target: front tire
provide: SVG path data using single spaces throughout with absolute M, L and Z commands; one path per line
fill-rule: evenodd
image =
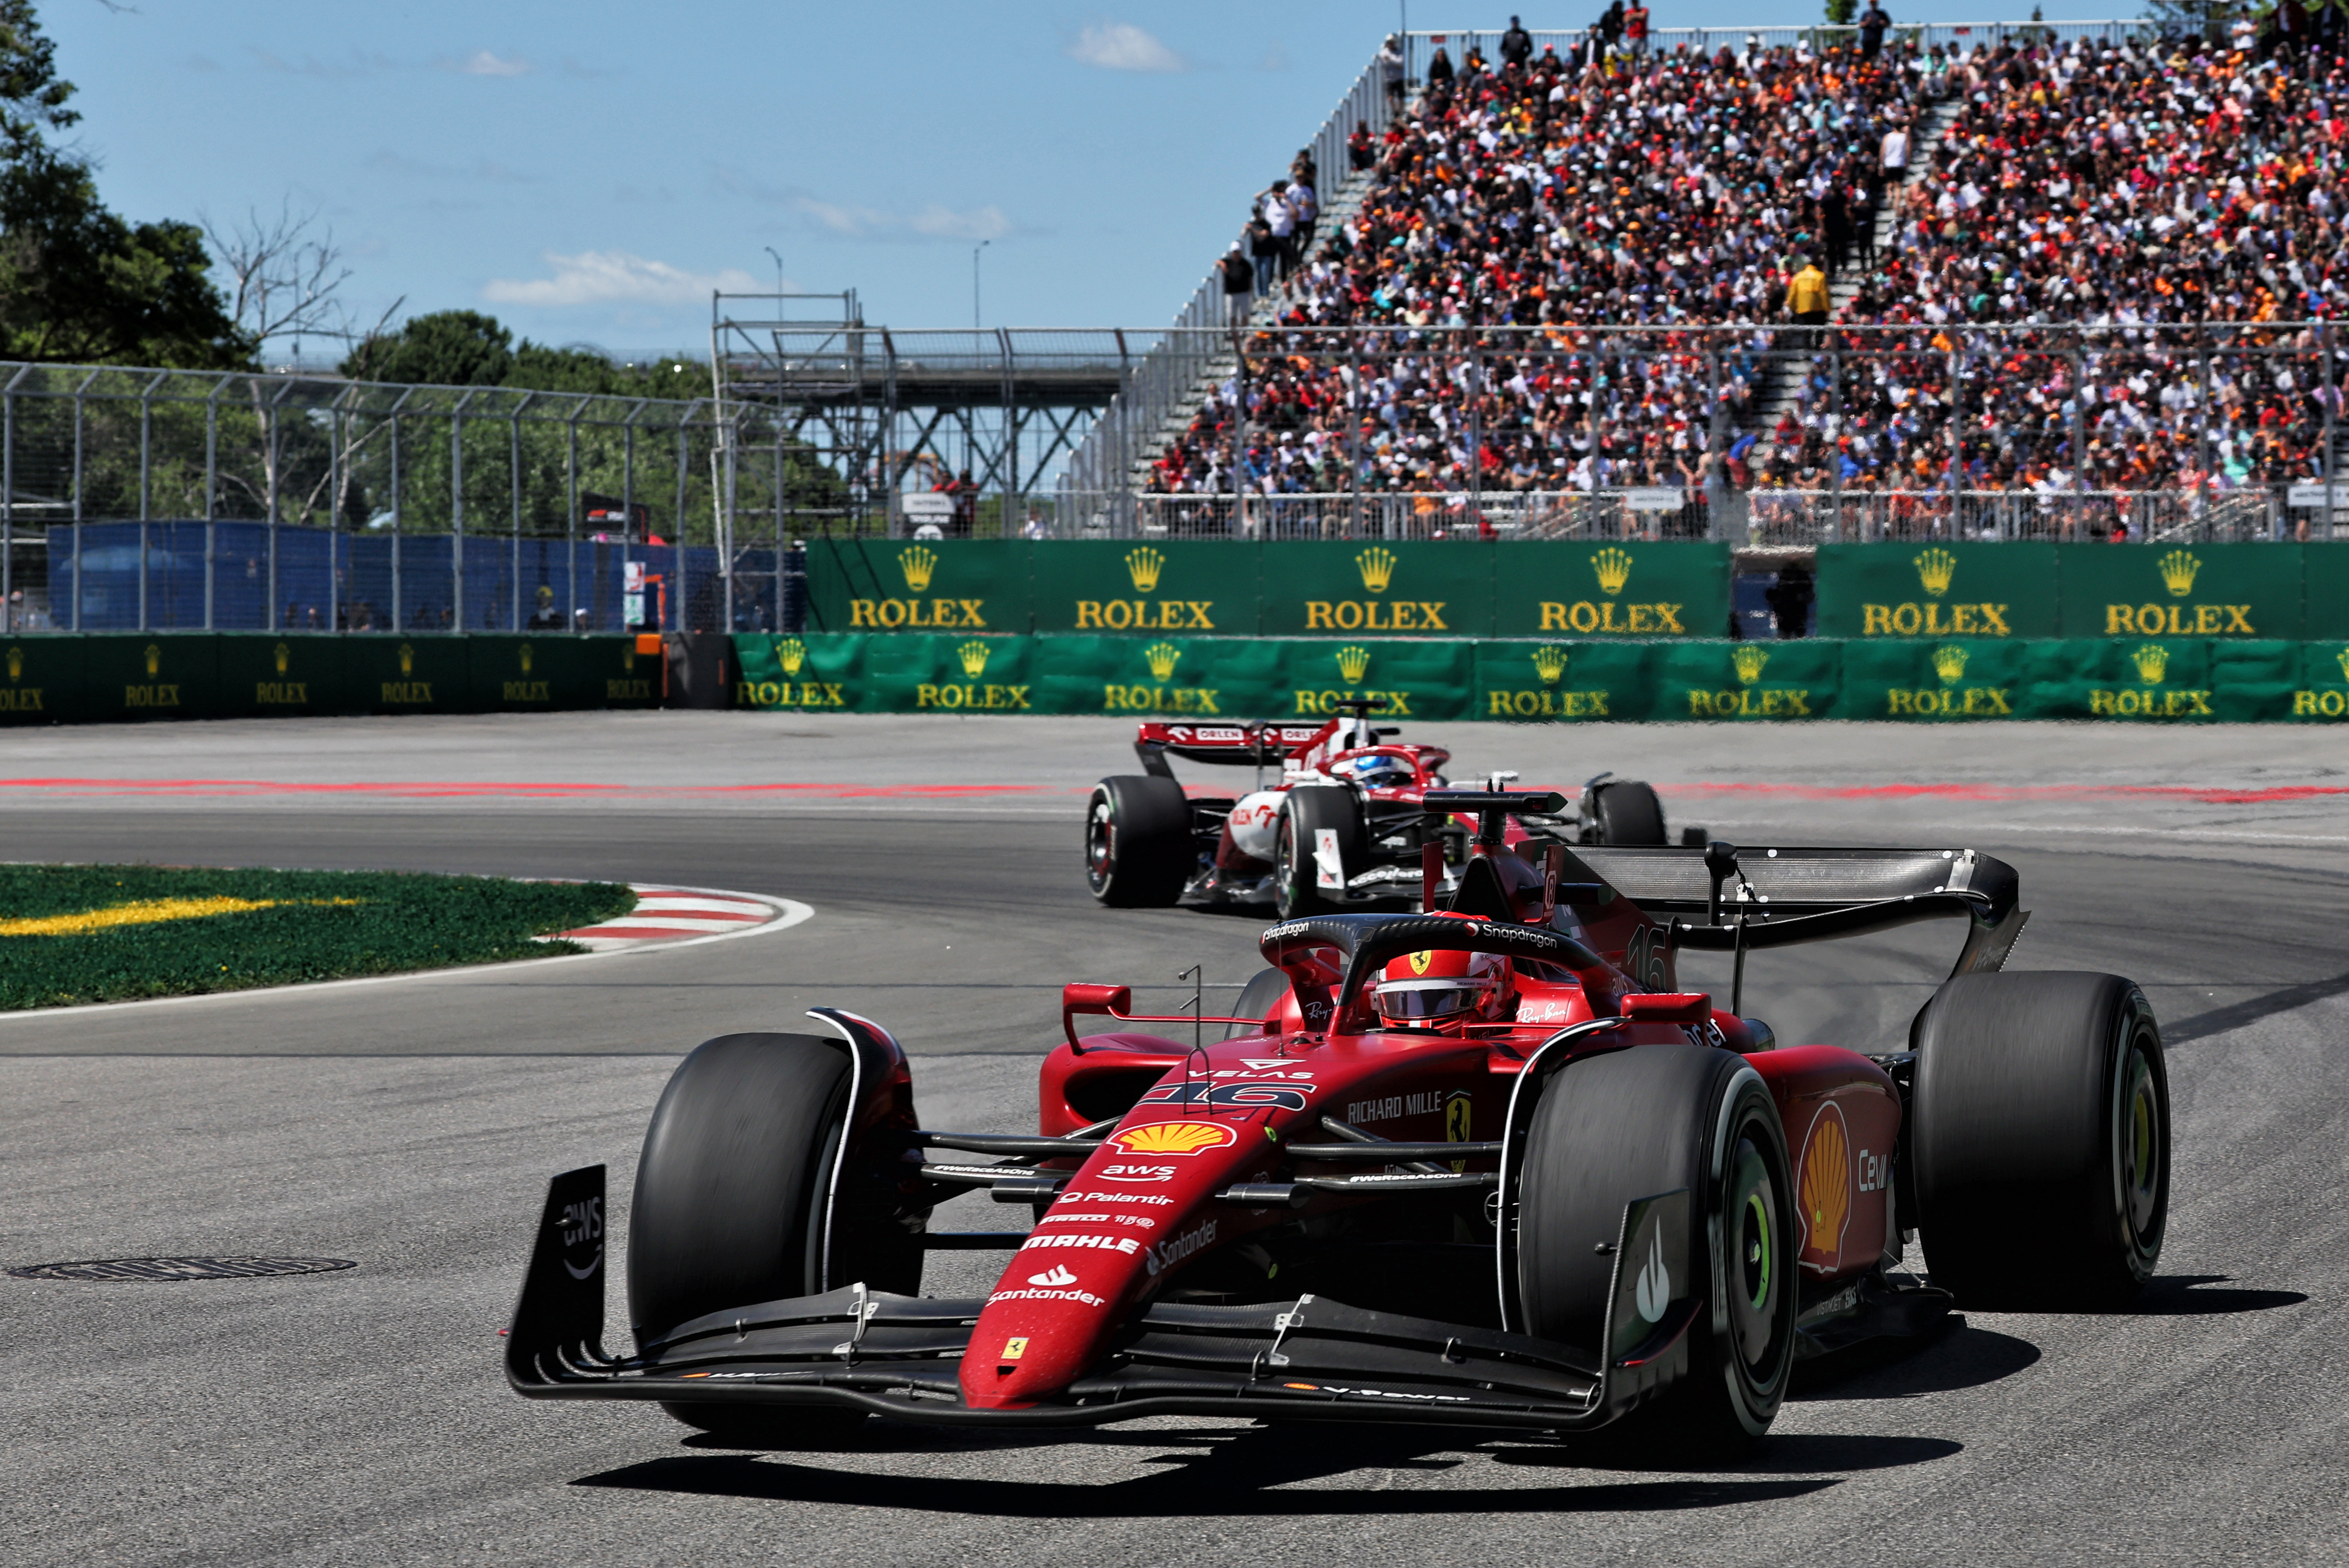
M 1691 1329 L 1691 1369 L 1684 1379 L 1627 1417 L 1614 1434 L 1618 1444 L 1657 1454 L 1713 1459 L 1735 1455 L 1768 1428 L 1784 1397 L 1792 1364 L 1797 1298 L 1791 1268 L 1797 1251 L 1788 1157 L 1778 1112 L 1760 1077 L 1735 1054 L 1693 1045 L 1652 1044 L 1571 1063 L 1548 1082 L 1532 1116 L 1519 1194 L 1518 1274 L 1528 1334 L 1603 1352 L 1602 1337 L 1623 1208 L 1631 1200 L 1682 1188 L 1690 1190 L 1696 1300 L 1713 1303 Z
M 626 1261 L 630 1319 L 640 1349 L 694 1318 L 724 1309 L 812 1294 L 819 1288 L 830 1175 L 846 1120 L 851 1066 L 838 1043 L 805 1034 L 739 1033 L 714 1038 L 691 1052 L 675 1071 L 653 1114 L 636 1177 Z M 769 1407 L 663 1403 L 669 1414 L 690 1426 L 730 1438 L 808 1442 L 830 1439 L 863 1419 L 854 1412 Z
M 2125 1304 L 2154 1273 L 2166 1228 L 2170 1164 L 2169 1106 L 2158 1024 L 2141 992 L 2119 976 L 2083 972 L 2022 972 L 1959 976 L 1942 986 L 1918 1019 L 1911 1158 L 1920 1231 L 1932 1282 L 1955 1293 L 1960 1306 L 2016 1310 L 2107 1309 Z
M 1086 871 L 1090 892 L 1103 906 L 1126 908 L 1167 907 L 1177 902 L 1196 864 L 1191 805 L 1180 784 L 1172 779 L 1148 775 L 1122 775 L 1104 779 L 1096 785 L 1088 805 L 1085 842 Z
M 1316 847 L 1320 830 L 1335 832 L 1343 879 L 1361 868 L 1363 829 L 1361 814 L 1350 789 L 1326 786 L 1294 788 L 1284 797 L 1277 834 L 1273 885 L 1277 914 L 1286 920 L 1337 909 L 1343 902 L 1342 892 L 1320 888 Z

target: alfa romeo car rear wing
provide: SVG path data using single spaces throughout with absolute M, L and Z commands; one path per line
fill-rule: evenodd
M 1297 749 L 1314 744 L 1330 726 L 1327 723 L 1316 726 L 1266 723 L 1231 724 L 1195 724 L 1152 722 L 1142 723 L 1134 747 L 1146 773 L 1171 777 L 1165 758 L 1168 754 L 1209 763 L 1266 766 L 1278 764 Z

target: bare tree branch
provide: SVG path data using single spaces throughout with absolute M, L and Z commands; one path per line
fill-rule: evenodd
M 206 213 L 199 213 L 203 233 L 232 283 L 232 317 L 256 346 L 286 337 L 316 337 L 349 341 L 356 336 L 336 293 L 351 275 L 330 227 L 316 234 L 316 211 L 295 215 L 287 202 L 273 221 L 263 220 L 255 210 L 231 226 L 217 225 Z

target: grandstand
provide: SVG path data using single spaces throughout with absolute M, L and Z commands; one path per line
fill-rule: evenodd
M 1087 441 L 1064 482 L 1063 524 L 1201 534 L 1698 533 L 1784 543 L 1885 536 L 2329 536 L 2338 447 L 2341 175 L 2349 88 L 2337 37 L 2214 41 L 2160 36 L 2137 21 L 1897 28 L 1877 47 L 1843 28 L 1661 33 L 1636 57 L 1580 35 L 1540 36 L 1513 61 L 1492 60 L 1477 37 L 1412 36 L 1406 91 L 1387 97 L 1375 59 L 1316 140 L 1313 161 L 1335 177 L 1314 244 L 1228 328 L 1220 275 L 1211 277 Z M 1793 290 L 1807 264 L 1822 272 L 1832 315 L 1795 321 Z

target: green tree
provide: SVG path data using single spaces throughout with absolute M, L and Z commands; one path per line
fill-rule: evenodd
M 512 333 L 492 317 L 469 310 L 447 310 L 411 317 L 396 331 L 366 338 L 347 357 L 340 369 L 354 379 L 445 386 L 504 386 L 514 359 Z
M 48 133 L 68 130 L 80 117 L 68 105 L 74 86 L 57 76 L 54 43 L 40 33 L 31 0 L 0 0 L 0 354 L 17 358 L 221 369 L 248 365 L 253 347 L 236 328 L 212 280 L 200 229 L 172 221 L 132 224 L 102 206 L 88 161 L 51 143 Z

